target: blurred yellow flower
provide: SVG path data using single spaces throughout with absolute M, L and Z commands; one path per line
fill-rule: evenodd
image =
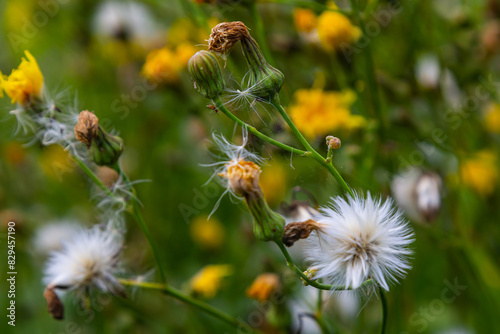
M 220 221 L 215 218 L 207 219 L 207 216 L 199 216 L 193 220 L 190 224 L 190 234 L 193 240 L 203 248 L 212 249 L 216 249 L 221 247 L 224 241 L 225 237 L 225 231 Z
M 21 63 L 17 69 L 13 69 L 11 74 L 7 77 L 0 72 L 0 78 L 1 88 L 10 97 L 13 104 L 17 102 L 22 105 L 40 97 L 40 93 L 43 85 L 43 76 L 37 63 L 34 57 L 26 50 L 25 52 L 26 58 L 23 57 Z
M 191 289 L 194 293 L 199 295 L 205 298 L 213 298 L 216 294 L 220 288 L 223 278 L 229 276 L 233 273 L 233 269 L 231 265 L 207 265 L 202 269 L 191 279 L 190 283 Z
M 297 31 L 302 32 L 306 32 L 308 33 L 316 29 L 317 23 L 317 18 L 314 12 L 310 9 L 296 8 L 293 13 L 294 23 Z
M 65 150 L 59 145 L 50 145 L 45 148 L 42 155 L 40 155 L 39 160 L 40 165 L 42 170 L 47 177 L 61 181 L 63 177 L 66 173 L 72 173 L 74 170 L 74 163 L 69 152 Z
M 491 103 L 493 104 L 490 104 L 486 111 L 485 120 L 485 126 L 488 131 L 495 133 L 500 133 L 500 104 L 496 103 Z
M 270 298 L 271 294 L 280 289 L 280 279 L 278 275 L 273 273 L 265 273 L 260 275 L 256 278 L 252 284 L 246 291 L 246 295 L 250 298 L 257 300 L 262 303 L 266 302 Z
M 298 129 L 306 136 L 310 138 L 320 135 L 331 134 L 330 131 L 343 129 L 348 131 L 364 127 L 366 124 L 366 119 L 359 115 L 352 115 L 349 109 L 356 99 L 355 95 L 352 91 L 330 92 L 312 88 L 314 89 L 301 89 L 296 91 L 294 95 L 295 104 L 290 107 L 290 115 Z
M 318 30 L 318 35 L 322 45 L 325 49 L 331 51 L 345 44 L 351 44 L 357 41 L 362 35 L 361 29 L 353 25 L 347 17 L 340 13 L 331 11 L 325 11 L 319 16 L 317 28 Z
M 484 195 L 489 195 L 494 192 L 498 179 L 498 160 L 496 154 L 491 151 L 484 150 L 479 152 L 473 157 L 463 162 L 460 166 L 460 176 L 462 183 L 474 190 L 478 193 Z
M 186 42 L 181 44 L 176 47 L 176 56 L 179 63 L 183 66 L 187 66 L 189 60 L 198 50 L 193 44 L 189 42 Z
M 151 51 L 146 57 L 146 61 L 142 69 L 143 76 L 152 82 L 161 83 L 175 83 L 179 77 L 179 71 L 182 67 L 182 65 L 179 61 L 175 53 L 167 47 Z
M 29 18 L 33 16 L 33 12 L 35 3 L 34 1 L 21 1 L 7 1 L 5 7 L 3 16 L 4 20 L 4 25 L 8 33 L 9 32 L 20 32 L 26 26 L 26 22 L 19 18 Z
M 287 183 L 287 168 L 283 164 L 273 160 L 270 165 L 263 166 L 261 177 L 260 175 L 260 185 L 263 192 L 266 200 L 270 206 L 275 206 L 280 204 L 283 199 L 286 192 Z

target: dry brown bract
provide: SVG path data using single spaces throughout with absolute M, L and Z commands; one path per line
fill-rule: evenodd
M 47 287 L 45 290 L 43 295 L 47 302 L 47 305 L 49 313 L 51 314 L 53 318 L 59 320 L 63 319 L 64 315 L 64 308 L 62 303 L 56 294 L 53 290 L 53 287 Z
M 98 118 L 92 113 L 87 110 L 81 112 L 78 118 L 78 122 L 74 129 L 75 135 L 78 140 L 83 143 L 89 148 L 93 139 L 97 136 L 99 127 Z
M 288 247 L 291 247 L 297 241 L 301 239 L 305 239 L 309 236 L 312 231 L 321 231 L 323 225 L 311 219 L 304 222 L 294 222 L 289 224 L 285 226 L 284 233 L 282 239 L 283 244 Z
M 248 29 L 245 24 L 239 21 L 232 22 L 224 22 L 219 24 L 212 28 L 209 40 L 209 45 L 208 50 L 224 54 L 227 54 L 230 49 L 239 41 L 244 38 L 250 38 L 250 33 L 249 35 Z

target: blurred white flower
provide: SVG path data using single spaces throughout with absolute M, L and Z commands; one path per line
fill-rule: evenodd
M 63 241 L 66 240 L 72 239 L 82 228 L 80 224 L 74 221 L 60 221 L 58 222 L 54 222 L 42 225 L 37 231 L 33 240 L 34 249 L 37 254 L 43 254 L 43 255 L 62 249 Z
M 107 1 L 100 4 L 95 14 L 93 22 L 93 28 L 96 34 L 106 38 L 126 41 L 131 40 L 145 47 L 147 47 L 159 36 L 160 32 L 150 11 L 144 4 L 133 1 Z
M 418 59 L 415 70 L 415 76 L 417 81 L 421 87 L 428 89 L 436 89 L 439 83 L 440 73 L 440 66 L 438 57 L 434 54 L 425 54 Z
M 389 283 L 396 281 L 397 277 L 402 277 L 410 267 L 407 257 L 412 253 L 408 247 L 413 240 L 413 233 L 399 210 L 394 209 L 390 199 L 383 202 L 379 199 L 373 199 L 369 193 L 366 199 L 360 196 L 350 197 L 346 200 L 341 197 L 332 198 L 330 206 L 321 209 L 321 215 L 314 217 L 318 223 L 325 225 L 322 229 L 311 235 L 307 240 L 306 258 L 312 263 L 311 269 L 316 271 L 314 278 L 322 278 L 330 284 L 348 287 L 355 289 L 360 287 L 365 280 L 371 278 L 385 290 L 389 290 Z
M 79 294 L 84 294 L 92 285 L 105 292 L 110 292 L 114 294 L 123 294 L 123 290 L 115 275 L 118 271 L 119 257 L 122 247 L 122 239 L 120 234 L 110 232 L 96 228 L 79 231 L 73 238 L 65 241 L 61 250 L 52 253 L 46 266 L 44 281 L 49 289 L 75 290 Z
M 409 218 L 418 222 L 430 222 L 435 219 L 441 207 L 442 185 L 442 179 L 435 173 L 412 168 L 394 178 L 391 186 L 393 195 L 399 207 L 403 209 Z

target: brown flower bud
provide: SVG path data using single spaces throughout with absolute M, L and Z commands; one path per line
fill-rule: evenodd
M 341 147 L 341 141 L 339 138 L 332 136 L 327 136 L 326 138 L 326 142 L 328 146 L 329 149 L 337 149 Z
M 78 122 L 74 129 L 75 135 L 78 140 L 83 143 L 89 148 L 93 139 L 98 135 L 99 125 L 97 116 L 87 110 L 83 110 L 78 117 Z
M 311 219 L 304 222 L 296 222 L 290 223 L 285 226 L 284 233 L 282 239 L 283 244 L 288 247 L 291 247 L 297 241 L 301 239 L 305 239 L 309 236 L 312 231 L 321 231 L 323 225 Z
M 242 22 L 238 21 L 232 22 L 223 22 L 215 26 L 211 31 L 209 39 L 209 45 L 208 50 L 224 54 L 227 54 L 230 49 L 239 41 L 244 38 L 249 38 L 249 33 L 247 27 Z
M 58 320 L 62 320 L 64 316 L 64 308 L 62 303 L 57 295 L 54 291 L 54 287 L 50 287 L 48 286 L 45 290 L 43 295 L 47 302 L 47 305 L 49 313 L 51 314 L 53 318 Z

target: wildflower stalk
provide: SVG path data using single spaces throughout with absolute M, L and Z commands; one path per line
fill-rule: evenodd
M 283 243 L 280 241 L 276 241 L 276 243 L 280 249 L 286 259 L 287 265 L 290 269 L 299 275 L 306 284 L 314 287 L 321 290 L 353 290 L 349 287 L 330 285 L 321 283 L 315 280 L 311 280 L 301 269 L 296 266 L 294 262 Z M 365 286 L 373 282 L 373 279 L 368 279 L 362 283 L 361 287 Z
M 91 169 L 79 158 L 73 155 L 72 157 L 73 159 L 88 177 L 102 190 L 109 196 L 111 197 L 115 197 L 111 190 L 103 184 Z
M 210 305 L 186 295 L 180 291 L 166 284 L 147 282 L 134 281 L 134 280 L 119 279 L 119 281 L 122 285 L 129 286 L 134 286 L 146 289 L 158 290 L 178 300 L 195 307 L 212 316 L 238 329 L 244 329 L 250 332 L 256 332 L 255 330 L 245 323 L 217 309 Z
M 330 333 L 326 324 L 326 323 L 323 318 L 322 314 L 323 300 L 322 295 L 324 290 L 318 289 L 318 294 L 317 309 L 315 315 L 314 314 L 315 319 L 319 326 L 323 334 L 328 334 Z
M 128 177 L 121 168 L 117 162 L 113 168 L 123 179 L 126 184 L 133 195 L 132 200 L 132 214 L 138 223 L 150 246 L 158 268 L 162 282 L 167 282 L 165 271 L 164 267 L 160 258 L 158 249 L 144 220 L 139 210 L 138 206 L 138 202 L 136 198 L 136 193 L 135 189 L 132 185 Z
M 214 102 L 218 110 L 222 111 L 225 115 L 243 128 L 245 128 L 251 133 L 257 137 L 274 145 L 284 150 L 303 156 L 308 156 L 311 152 L 300 150 L 282 143 L 271 138 L 265 135 L 259 131 L 254 127 L 246 123 L 241 120 L 227 109 L 218 97 Z
M 350 188 L 340 174 L 333 165 L 327 162 L 325 158 L 318 153 L 309 143 L 302 134 L 296 127 L 284 109 L 281 105 L 279 99 L 277 93 L 271 101 L 271 103 L 277 110 L 283 118 L 301 144 L 310 152 L 310 156 L 327 169 L 346 192 L 350 194 L 354 198 L 354 194 Z
M 387 299 L 384 291 L 382 287 L 379 287 L 379 291 L 382 308 L 382 321 L 380 333 L 383 334 L 385 334 L 386 330 L 387 320 L 388 309 L 387 304 Z

